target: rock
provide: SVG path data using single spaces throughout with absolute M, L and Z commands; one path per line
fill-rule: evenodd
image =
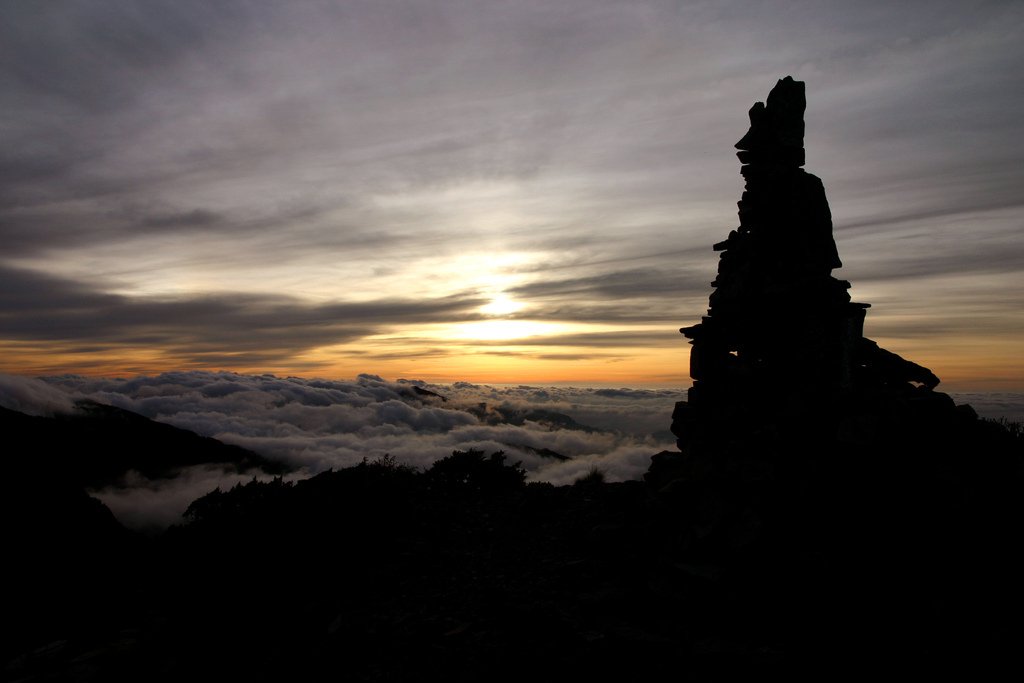
M 695 383 L 688 400 L 675 409 L 672 427 L 682 453 L 699 453 L 757 442 L 762 450 L 792 449 L 794 445 L 765 442 L 765 434 L 789 434 L 793 424 L 811 425 L 818 441 L 862 441 L 863 431 L 851 427 L 864 422 L 865 406 L 893 405 L 894 396 L 914 397 L 921 403 L 917 388 L 930 393 L 939 383 L 938 377 L 926 368 L 882 348 L 862 335 L 867 304 L 851 302 L 848 282 L 834 278 L 831 271 L 842 266 L 832 233 L 831 212 L 821 180 L 803 170 L 805 84 L 787 77 L 779 81 L 764 102 L 750 108 L 750 129 L 736 145 L 747 185 L 738 204 L 740 225 L 712 247 L 721 256 L 707 315 L 698 324 L 680 329 L 691 340 L 690 373 Z M 926 408 L 938 415 L 949 400 L 941 393 Z M 856 404 L 857 409 L 845 416 L 840 409 Z

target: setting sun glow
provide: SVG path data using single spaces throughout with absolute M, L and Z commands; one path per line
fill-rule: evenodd
M 518 312 L 523 308 L 523 304 L 515 301 L 504 295 L 497 295 L 487 304 L 481 307 L 480 311 L 485 314 L 491 316 L 502 316 L 512 314 Z

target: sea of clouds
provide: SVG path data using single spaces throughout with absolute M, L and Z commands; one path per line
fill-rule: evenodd
M 424 468 L 457 450 L 503 451 L 528 471 L 528 480 L 568 484 L 598 467 L 609 481 L 637 479 L 647 470 L 652 454 L 674 448 L 674 438 L 668 430 L 674 403 L 685 398 L 685 389 L 629 389 L 477 385 L 465 382 L 443 385 L 403 379 L 389 381 L 374 375 L 361 375 L 351 381 L 193 371 L 121 379 L 62 376 L 37 379 L 0 375 L 0 406 L 42 416 L 72 411 L 76 400 L 88 399 L 130 410 L 150 418 L 249 449 L 289 467 L 293 480 L 389 455 L 398 463 Z M 178 522 L 189 502 L 217 487 L 228 488 L 253 476 L 208 466 L 185 468 L 173 479 L 150 481 L 133 472 L 115 486 L 92 492 L 126 525 L 142 529 L 159 529 Z M 957 402 L 970 402 L 982 416 L 1024 420 L 1024 395 L 1015 393 L 955 394 Z M 558 459 L 544 454 L 552 451 L 568 459 Z
M 362 375 L 350 381 L 193 371 L 121 379 L 62 376 L 36 379 L 8 376 L 0 378 L 0 405 L 42 416 L 68 410 L 75 400 L 87 399 L 123 408 L 165 423 L 247 448 L 286 465 L 300 478 L 390 455 L 399 463 L 424 468 L 457 450 L 504 451 L 512 462 L 521 462 L 531 480 L 567 485 L 597 467 L 610 482 L 641 478 L 653 454 L 675 447 L 669 428 L 674 402 L 685 398 L 685 390 L 583 388 L 479 385 L 463 382 L 442 386 L 415 380 L 388 381 L 375 375 Z M 218 486 L 224 488 L 253 477 L 207 467 L 184 469 L 176 479 L 151 481 L 132 474 L 119 484 L 93 493 L 109 506 L 122 522 L 137 528 L 165 526 L 177 522 L 190 501 Z M 552 451 L 568 459 L 558 459 L 544 454 Z

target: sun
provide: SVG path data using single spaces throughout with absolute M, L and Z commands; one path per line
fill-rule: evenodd
M 445 331 L 444 336 L 452 340 L 463 341 L 509 341 L 553 335 L 565 332 L 566 325 L 557 323 L 526 320 L 516 320 L 500 319 L 463 323 L 450 326 Z
M 503 316 L 513 314 L 525 308 L 523 304 L 515 301 L 503 294 L 499 294 L 492 297 L 491 302 L 480 307 L 480 312 L 489 316 Z

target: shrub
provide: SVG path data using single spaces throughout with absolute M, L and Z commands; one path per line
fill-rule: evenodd
M 485 457 L 483 451 L 471 450 L 465 451 L 454 451 L 452 455 L 435 462 L 426 474 L 432 488 L 454 493 L 458 492 L 499 493 L 517 489 L 524 485 L 526 472 L 518 462 L 512 465 L 505 465 L 506 456 L 500 451 Z
M 601 469 L 593 465 L 586 474 L 574 481 L 574 485 L 599 485 L 605 483 L 605 474 Z

